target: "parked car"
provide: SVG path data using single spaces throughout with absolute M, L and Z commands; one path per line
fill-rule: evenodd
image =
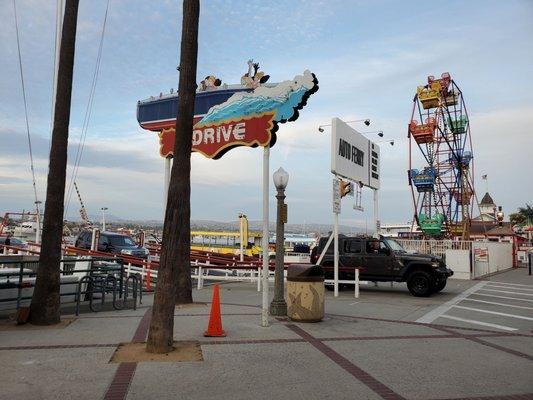
M 20 239 L 12 237 L 10 237 L 10 246 L 17 247 L 23 249 L 27 249 L 28 247 L 28 243 Z M 7 236 L 0 236 L 0 245 L 4 245 L 6 241 Z
M 339 280 L 355 280 L 355 268 L 359 268 L 361 280 L 381 282 L 406 282 L 408 288 L 412 295 L 419 297 L 425 297 L 445 289 L 447 278 L 453 275 L 453 271 L 446 266 L 442 259 L 432 255 L 424 254 L 410 254 L 394 239 L 383 237 L 379 239 L 367 236 L 355 237 L 349 237 L 339 234 Z M 334 267 L 333 241 L 328 248 L 320 264 L 325 270 L 326 279 L 333 279 Z M 323 237 L 312 251 L 311 262 L 316 263 L 329 238 Z
M 130 236 L 113 232 L 100 232 L 98 244 L 98 251 L 107 252 L 119 255 L 124 255 L 146 259 L 149 255 L 149 251 L 145 248 L 137 245 L 133 239 Z M 92 231 L 83 231 L 76 237 L 75 246 L 80 248 L 87 249 L 91 249 Z

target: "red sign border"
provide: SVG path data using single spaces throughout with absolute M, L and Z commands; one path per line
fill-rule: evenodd
M 275 142 L 275 133 L 277 130 L 277 125 L 274 120 L 275 111 L 270 111 L 268 112 L 252 114 L 243 118 L 234 118 L 217 121 L 216 123 L 207 123 L 201 124 L 199 123 L 193 126 L 193 129 L 212 127 L 217 127 L 221 125 L 246 121 L 270 115 L 270 119 L 266 128 L 268 139 L 262 142 L 258 139 L 254 139 L 253 141 L 238 141 L 230 142 L 220 148 L 211 156 L 204 152 L 193 146 L 192 151 L 201 154 L 207 158 L 216 160 L 220 158 L 228 151 L 235 147 L 252 147 L 252 148 L 260 146 L 266 147 L 268 144 L 271 148 Z M 173 150 L 163 155 L 163 145 L 162 141 L 163 135 L 174 131 L 175 135 L 175 127 L 163 128 L 158 134 L 160 147 L 160 155 L 165 158 L 175 155 Z

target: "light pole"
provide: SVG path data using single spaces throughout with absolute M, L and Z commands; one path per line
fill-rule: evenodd
M 284 225 L 287 221 L 287 207 L 284 202 L 285 196 L 285 189 L 288 183 L 289 175 L 283 168 L 279 168 L 273 175 L 274 184 L 277 190 L 277 214 L 276 237 L 275 272 L 274 298 L 270 306 L 270 314 L 274 316 L 285 316 L 287 313 L 287 304 L 284 297 Z
M 106 231 L 106 226 L 105 215 L 105 211 L 109 209 L 107 207 L 103 207 L 101 208 L 102 214 L 102 230 L 103 232 Z

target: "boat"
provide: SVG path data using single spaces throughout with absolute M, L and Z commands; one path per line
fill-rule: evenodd
M 172 91 L 168 94 L 159 93 L 161 94 L 157 97 L 152 96 L 144 100 L 138 101 L 137 106 L 137 119 L 140 126 L 144 129 L 152 131 L 158 131 L 175 127 L 178 105 L 178 93 Z M 254 90 L 242 85 L 222 85 L 216 89 L 201 91 L 197 91 L 195 98 L 195 107 L 194 111 L 193 124 L 195 124 L 201 120 L 213 106 L 221 104 L 226 101 L 233 95 L 240 92 L 250 92 Z
M 198 123 L 214 106 L 222 104 L 235 94 L 243 92 L 250 93 L 260 86 L 267 87 L 275 87 L 277 83 L 266 83 L 270 76 L 259 70 L 259 64 L 252 61 L 254 60 L 248 60 L 248 71 L 241 78 L 241 84 L 222 84 L 221 80 L 212 75 L 208 76 L 200 82 L 196 91 L 193 124 Z M 171 89 L 169 94 L 160 93 L 159 96 L 152 96 L 144 100 L 137 101 L 137 119 L 140 126 L 144 129 L 157 132 L 175 127 L 178 108 L 178 92 Z

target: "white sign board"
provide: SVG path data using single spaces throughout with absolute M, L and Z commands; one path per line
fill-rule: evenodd
M 338 118 L 332 118 L 331 152 L 331 172 L 354 182 L 360 182 L 365 186 L 375 189 L 379 189 L 380 185 L 380 150 L 379 146 L 368 139 L 354 129 Z
M 335 178 L 333 180 L 333 213 L 338 214 L 342 213 L 341 212 L 341 205 L 340 186 L 339 179 Z

